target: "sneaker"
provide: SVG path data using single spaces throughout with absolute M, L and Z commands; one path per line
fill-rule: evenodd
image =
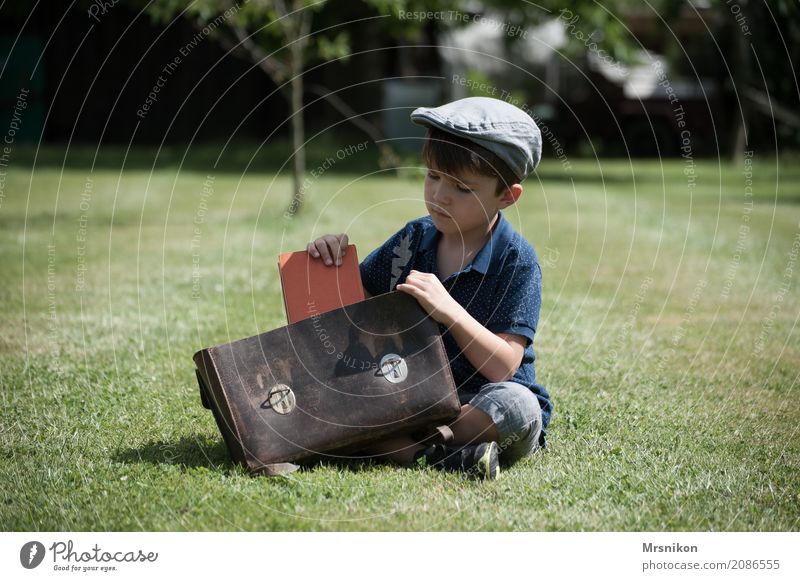
M 494 480 L 498 478 L 500 473 L 499 462 L 499 448 L 496 442 L 488 442 L 457 448 L 435 445 L 419 452 L 415 459 L 415 464 L 421 467 L 430 466 L 449 471 L 459 471 L 476 478 L 483 480 Z
M 447 451 L 444 445 L 436 444 L 417 452 L 414 458 L 414 465 L 420 468 L 433 467 L 442 468 L 442 462 L 447 456 Z

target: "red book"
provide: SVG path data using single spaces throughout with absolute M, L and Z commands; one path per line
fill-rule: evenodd
M 311 257 L 307 251 L 300 251 L 284 253 L 279 256 L 279 269 L 287 318 L 289 324 L 365 300 L 360 274 L 359 264 L 355 245 L 347 245 L 345 255 L 340 266 L 326 266 L 322 259 Z

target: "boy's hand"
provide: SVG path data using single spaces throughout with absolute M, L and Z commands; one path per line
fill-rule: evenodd
M 395 285 L 396 290 L 404 292 L 414 297 L 428 314 L 436 321 L 449 327 L 462 316 L 463 308 L 446 290 L 436 275 L 415 270 L 411 270 L 404 283 Z
M 348 238 L 346 234 L 338 235 L 325 235 L 308 244 L 307 250 L 310 255 L 315 258 L 321 258 L 327 266 L 335 264 L 337 266 L 341 265 L 348 243 Z

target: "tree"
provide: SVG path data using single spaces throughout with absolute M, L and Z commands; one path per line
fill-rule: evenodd
M 241 0 L 162 0 L 156 1 L 130 0 L 146 10 L 156 22 L 166 23 L 181 15 L 227 50 L 254 63 L 277 85 L 289 104 L 293 151 L 292 172 L 293 195 L 287 211 L 290 216 L 298 213 L 304 204 L 305 134 L 303 99 L 306 90 L 319 95 L 378 143 L 383 167 L 397 166 L 398 158 L 373 124 L 356 114 L 346 103 L 324 87 L 304 84 L 303 70 L 315 61 L 328 61 L 346 57 L 351 52 L 348 30 L 337 24 L 316 31 L 312 26 L 314 17 L 326 4 L 335 5 L 336 0 Z M 460 3 L 441 0 L 362 0 L 378 15 L 394 15 L 395 17 L 374 20 L 369 24 L 380 27 L 388 38 L 413 39 L 424 26 L 420 20 L 397 18 L 399 12 L 433 12 L 465 10 L 474 7 L 476 3 Z M 622 27 L 610 15 L 622 0 L 608 0 L 608 12 L 592 0 L 577 0 L 571 4 L 571 9 L 603 29 L 613 42 L 615 52 L 620 53 L 628 46 L 623 40 Z M 496 0 L 483 3 L 503 14 L 511 21 L 524 26 L 537 23 L 560 9 L 561 3 L 550 0 L 539 2 L 547 10 L 525 3 L 514 4 Z M 465 24 L 456 20 L 456 26 Z
M 232 0 L 161 0 L 147 3 L 145 9 L 155 21 L 165 23 L 181 15 L 227 50 L 256 64 L 277 86 L 289 104 L 293 152 L 292 173 L 293 195 L 287 211 L 290 216 L 299 212 L 304 202 L 303 184 L 306 163 L 303 100 L 305 90 L 303 74 L 307 65 L 317 60 L 325 61 L 347 57 L 350 51 L 348 31 L 336 26 L 331 27 L 327 30 L 312 31 L 313 16 L 325 4 L 325 0 L 248 0 L 240 3 Z M 370 122 L 360 117 L 339 98 L 324 87 L 316 85 L 307 88 L 324 98 L 351 121 L 379 142 L 381 135 Z M 388 144 L 380 144 L 381 165 L 389 166 L 396 163 L 396 157 Z M 391 4 L 385 0 L 363 0 L 378 10 L 388 10 Z
M 800 141 L 800 116 L 797 111 L 800 99 L 796 69 L 800 56 L 800 46 L 794 41 L 800 34 L 800 8 L 795 0 L 776 0 L 756 2 L 738 0 L 738 10 L 734 12 L 725 2 L 717 6 L 726 23 L 725 34 L 731 38 L 733 83 L 729 90 L 733 94 L 731 101 L 739 105 L 733 115 L 734 127 L 732 133 L 730 159 L 741 164 L 745 151 L 754 144 L 753 132 L 771 133 L 774 125 L 776 133 L 774 140 L 797 146 Z
M 800 99 L 800 87 L 796 73 L 797 63 L 800 59 L 800 43 L 791 41 L 800 35 L 800 9 L 797 0 L 738 0 L 734 2 L 696 2 L 709 11 L 711 24 L 708 42 L 708 58 L 718 61 L 721 91 L 727 95 L 725 117 L 730 120 L 729 137 L 729 159 L 740 162 L 745 150 L 760 140 L 772 139 L 773 127 L 781 143 L 794 146 L 800 145 L 800 116 L 797 112 Z M 692 13 L 695 9 L 693 0 L 649 0 L 645 3 L 631 3 L 627 0 L 574 0 L 566 4 L 561 0 L 509 3 L 502 0 L 483 0 L 481 4 L 499 14 L 511 25 L 528 26 L 559 14 L 566 7 L 587 27 L 599 32 L 604 47 L 616 60 L 629 64 L 634 63 L 638 42 L 627 29 L 625 20 L 632 10 L 656 14 L 670 27 L 685 13 Z M 575 54 L 587 48 L 571 37 L 567 51 Z M 508 35 L 507 42 L 512 43 L 520 40 L 518 35 Z
M 289 103 L 293 149 L 293 196 L 287 212 L 292 215 L 302 209 L 304 194 L 301 186 L 305 170 L 303 97 L 306 90 L 319 95 L 378 142 L 383 167 L 395 165 L 397 158 L 373 125 L 350 109 L 346 103 L 324 87 L 304 85 L 303 73 L 315 61 L 328 61 L 347 57 L 351 52 L 349 32 L 344 23 L 335 22 L 317 30 L 313 27 L 314 16 L 328 5 L 333 11 L 340 0 L 243 0 L 160 0 L 147 2 L 146 9 L 156 21 L 167 22 L 179 15 L 189 19 L 199 30 L 209 29 L 209 23 L 216 23 L 208 35 L 232 53 L 243 57 L 256 64 L 278 87 Z M 558 16 L 564 5 L 563 0 L 539 0 L 535 3 L 492 0 L 458 2 L 441 0 L 361 0 L 377 15 L 390 15 L 394 17 L 370 20 L 368 25 L 379 27 L 387 39 L 399 39 L 412 44 L 423 30 L 434 36 L 443 29 L 466 25 L 468 20 L 456 18 L 398 18 L 399 12 L 424 13 L 492 11 L 510 26 L 529 27 Z M 627 0 L 572 0 L 567 8 L 587 26 L 602 33 L 602 45 L 616 60 L 631 63 L 639 43 L 627 30 L 624 19 L 632 7 Z M 774 12 L 783 19 L 781 25 L 787 34 L 800 30 L 800 14 L 793 0 L 774 0 Z M 655 11 L 669 24 L 687 7 L 685 0 L 649 0 L 646 9 Z M 782 87 L 784 94 L 791 97 L 797 86 L 796 75 L 787 76 L 780 67 L 764 67 L 768 86 Z M 785 60 L 787 48 L 775 41 L 759 46 L 765 61 Z M 746 49 L 734 52 L 743 60 L 735 62 L 733 84 L 746 83 L 749 58 Z M 742 111 L 764 110 L 765 94 L 749 86 L 743 94 L 754 107 L 741 107 Z M 768 11 L 772 25 L 776 19 L 768 6 L 740 0 L 742 7 L 753 7 L 764 22 Z M 717 3 L 715 10 L 731 22 L 728 3 Z M 784 120 L 797 122 L 789 107 L 779 105 L 775 110 L 785 112 Z M 571 39 L 573 52 L 585 50 L 575 39 Z M 732 151 L 741 150 L 741 139 L 735 139 Z M 507 43 L 519 41 L 519 35 L 507 35 Z M 797 47 L 793 45 L 788 50 L 796 57 Z M 748 114 L 741 119 L 742 128 L 746 126 Z M 146 0 L 132 0 L 143 6 Z

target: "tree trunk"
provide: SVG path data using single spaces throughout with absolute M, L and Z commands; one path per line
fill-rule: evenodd
M 303 89 L 302 66 L 297 66 L 298 61 L 293 53 L 292 59 L 291 100 L 290 108 L 293 150 L 293 171 L 292 175 L 293 187 L 293 197 L 288 211 L 291 216 L 301 211 L 304 201 L 304 194 L 303 187 L 305 168 L 304 130 L 303 101 Z M 295 52 L 294 45 L 292 45 L 292 52 Z
M 304 50 L 308 43 L 311 21 L 310 9 L 303 7 L 303 0 L 294 0 L 292 7 L 293 12 L 288 22 L 286 39 L 290 49 L 290 83 L 291 91 L 290 108 L 293 150 L 293 196 L 287 212 L 288 216 L 293 216 L 299 212 L 303 206 L 305 193 L 303 187 L 305 168 L 305 148 L 303 100 L 304 90 L 303 86 Z M 281 6 L 280 12 L 286 13 L 285 7 Z
M 734 35 L 733 68 L 734 94 L 737 95 L 738 106 L 734 114 L 734 127 L 732 132 L 731 147 L 729 158 L 734 164 L 739 165 L 743 163 L 745 151 L 748 146 L 748 137 L 750 109 L 748 99 L 746 95 L 748 84 L 750 80 L 750 60 L 749 45 L 737 25 L 729 24 Z M 739 4 L 744 8 L 746 7 L 746 0 L 739 0 Z

